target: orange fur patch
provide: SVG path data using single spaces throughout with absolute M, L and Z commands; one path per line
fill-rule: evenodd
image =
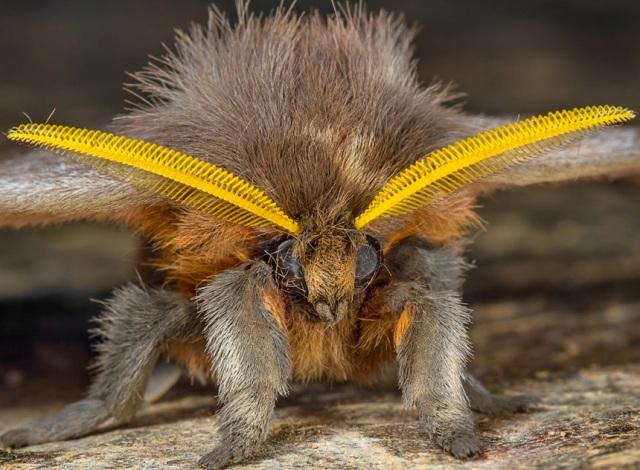
M 385 253 L 403 239 L 413 236 L 419 236 L 434 243 L 445 243 L 460 239 L 472 228 L 482 226 L 482 220 L 475 211 L 475 194 L 469 191 L 462 190 L 444 199 L 418 210 L 400 220 L 396 219 L 381 220 L 373 224 L 372 229 L 387 239 Z
M 393 339 L 395 348 L 398 349 L 409 325 L 413 316 L 413 312 L 411 306 L 407 305 L 401 314 L 397 322 L 394 330 Z
M 372 287 L 368 297 L 360 310 L 359 319 L 359 334 L 355 348 L 355 359 L 356 363 L 352 377 L 353 381 L 370 384 L 377 378 L 381 369 L 387 364 L 395 359 L 395 350 L 393 342 L 393 334 L 398 318 L 398 312 L 394 311 L 389 308 L 388 298 L 391 293 L 390 288 L 387 284 L 389 280 L 386 274 L 382 273 L 382 278 L 378 287 Z
M 154 249 L 155 257 L 149 262 L 162 273 L 167 285 L 187 296 L 193 296 L 198 286 L 210 279 L 218 273 L 249 260 L 251 250 L 266 237 L 271 234 L 241 226 L 227 223 L 202 213 L 190 210 L 178 209 L 168 206 L 148 208 L 129 214 L 129 223 L 147 238 Z
M 287 333 L 287 328 L 285 315 L 286 307 L 282 296 L 274 289 L 264 289 L 261 293 L 262 302 L 263 302 L 266 308 L 274 317 L 278 326 L 283 332 Z
M 287 325 L 293 368 L 293 376 L 295 380 L 306 382 L 313 380 L 326 379 L 342 381 L 349 379 L 351 375 L 353 364 L 352 346 L 355 327 L 355 318 L 350 316 L 331 328 L 324 323 L 307 318 L 307 313 L 293 309 L 287 312 Z
M 191 342 L 179 341 L 172 341 L 167 346 L 166 355 L 184 367 L 190 377 L 193 378 L 203 375 L 210 378 L 212 371 L 212 365 L 206 352 L 206 344 L 204 338 L 201 337 L 196 340 Z

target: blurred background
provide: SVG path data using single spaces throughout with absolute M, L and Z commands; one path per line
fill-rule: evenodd
M 484 379 L 498 381 L 571 371 L 596 364 L 623 364 L 640 360 L 640 319 L 640 187 L 637 180 L 538 188 L 506 192 L 482 201 L 481 215 L 488 221 L 489 231 L 479 233 L 469 255 L 479 266 L 471 273 L 465 297 L 476 309 L 473 331 L 476 355 L 473 366 Z M 456 83 L 466 94 L 466 109 L 496 115 L 532 114 L 563 107 L 602 103 L 621 104 L 640 111 L 640 3 L 636 0 L 539 0 L 535 1 L 475 0 L 372 0 L 367 3 L 372 10 L 383 8 L 402 12 L 421 28 L 416 44 L 420 77 L 427 83 L 435 79 Z M 191 21 L 205 22 L 208 0 L 158 1 L 2 0 L 0 20 L 0 130 L 26 120 L 25 112 L 35 121 L 45 121 L 55 108 L 54 122 L 100 127 L 123 110 L 125 71 L 135 71 L 145 64 L 148 55 L 162 55 L 162 43 L 172 44 L 173 28 L 186 28 Z M 40 399 L 77 399 L 89 379 L 86 369 L 91 357 L 87 330 L 89 319 L 99 308 L 90 298 L 104 298 L 113 286 L 126 282 L 133 274 L 136 239 L 117 228 L 85 224 L 40 230 L 0 231 L 0 408 Z M 330 13 L 330 1 L 297 1 L 296 11 L 314 8 Z M 278 2 L 254 0 L 253 10 L 269 12 Z M 0 157 L 18 150 L 0 138 Z M 231 0 L 216 2 L 223 11 L 234 12 Z

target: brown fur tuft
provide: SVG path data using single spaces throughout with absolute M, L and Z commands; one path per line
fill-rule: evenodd
M 452 97 L 446 89 L 437 85 L 421 88 L 416 77 L 411 52 L 413 33 L 398 17 L 384 12 L 374 15 L 358 8 L 326 18 L 314 13 L 300 18 L 280 9 L 274 16 L 258 18 L 242 12 L 236 27 L 212 9 L 208 26 L 196 26 L 188 33 L 179 33 L 175 51 L 135 75 L 136 83 L 130 87 L 146 95 L 153 106 L 144 105 L 117 120 L 117 124 L 128 134 L 175 148 L 221 166 L 249 180 L 269 193 L 286 212 L 304 223 L 332 225 L 345 214 L 352 215 L 363 210 L 385 181 L 428 152 L 463 135 L 458 112 L 443 106 Z

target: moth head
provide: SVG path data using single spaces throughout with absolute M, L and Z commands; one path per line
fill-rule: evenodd
M 382 255 L 379 242 L 372 236 L 353 229 L 332 227 L 319 230 L 302 231 L 298 237 L 289 237 L 280 242 L 271 257 L 277 281 L 283 291 L 295 298 L 303 300 L 312 307 L 312 314 L 320 320 L 333 324 L 343 319 L 375 278 L 382 263 Z

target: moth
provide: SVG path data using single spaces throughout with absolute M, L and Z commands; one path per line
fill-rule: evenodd
M 218 441 L 199 464 L 218 469 L 251 456 L 265 439 L 277 399 L 286 394 L 291 383 L 319 380 L 373 383 L 383 366 L 395 362 L 404 403 L 415 410 L 426 434 L 453 456 L 464 459 L 482 452 L 472 410 L 489 413 L 527 410 L 529 398 L 492 394 L 465 369 L 470 350 L 467 334 L 471 311 L 461 300 L 465 246 L 479 219 L 474 210 L 477 197 L 505 187 L 629 173 L 640 170 L 640 139 L 632 129 L 607 129 L 609 146 L 601 144 L 601 134 L 583 135 L 593 129 L 632 120 L 634 112 L 619 106 L 589 106 L 516 121 L 489 130 L 496 122 L 467 114 L 449 103 L 453 97 L 446 87 L 418 83 L 412 56 L 412 32 L 397 15 L 369 12 L 361 7 L 339 9 L 327 18 L 317 14 L 299 16 L 283 8 L 266 17 L 254 17 L 240 1 L 238 22 L 232 23 L 213 8 L 207 24 L 178 34 L 175 48 L 135 75 L 131 90 L 141 98 L 139 104 L 112 122 L 112 133 L 50 124 L 23 124 L 10 130 L 7 138 L 42 148 L 0 163 L 0 225 L 7 227 L 54 224 L 86 219 L 123 225 L 145 237 L 153 251 L 146 261 L 161 281 L 117 287 L 97 322 L 100 340 L 94 379 L 87 397 L 36 425 L 7 432 L 0 437 L 3 446 L 17 447 L 87 435 L 110 417 L 124 423 L 135 415 L 154 367 L 161 354 L 171 358 L 193 376 L 205 375 L 219 386 Z

